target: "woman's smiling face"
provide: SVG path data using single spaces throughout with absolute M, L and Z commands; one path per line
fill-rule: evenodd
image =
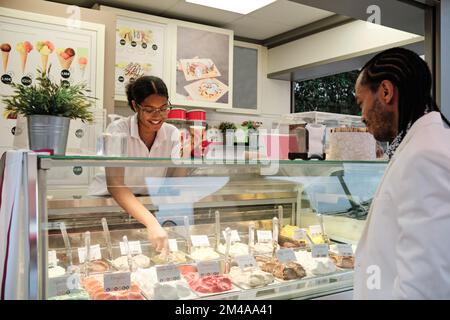
M 139 124 L 145 127 L 145 129 L 149 131 L 156 132 L 160 129 L 164 121 L 167 119 L 170 105 L 168 100 L 166 97 L 156 94 L 152 94 L 143 100 L 140 104 L 134 103 L 136 109 L 138 113 Z

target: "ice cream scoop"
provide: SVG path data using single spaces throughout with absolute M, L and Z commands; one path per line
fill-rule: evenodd
M 33 48 L 33 47 L 30 42 L 26 41 L 25 42 L 21 42 L 16 44 L 16 49 L 20 54 L 21 67 L 22 73 L 24 73 L 26 68 L 27 58 L 28 54 Z
M 0 49 L 2 52 L 2 58 L 3 72 L 6 73 L 8 64 L 9 56 L 9 54 L 11 50 L 11 46 L 7 43 L 3 43 L 2 45 L 1 43 Z

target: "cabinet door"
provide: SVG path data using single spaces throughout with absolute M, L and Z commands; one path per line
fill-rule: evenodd
M 176 44 L 172 56 L 172 83 L 171 100 L 173 104 L 185 106 L 223 108 L 231 108 L 232 104 L 233 92 L 232 88 L 233 80 L 233 31 L 177 21 L 176 24 Z
M 261 100 L 263 75 L 262 64 L 263 64 L 262 51 L 266 48 L 259 45 L 238 41 L 234 41 L 233 68 L 233 104 L 231 109 L 216 109 L 220 112 L 227 112 L 247 114 L 257 114 L 261 113 Z

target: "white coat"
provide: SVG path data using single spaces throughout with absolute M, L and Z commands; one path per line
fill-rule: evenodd
M 163 123 L 157 134 L 150 151 L 139 136 L 137 117 L 137 113 L 129 117 L 114 121 L 108 127 L 106 133 L 120 133 L 124 134 L 128 137 L 127 142 L 127 153 L 128 157 L 154 158 L 162 158 L 169 159 L 173 157 L 179 158 L 180 150 L 180 131 L 174 126 L 167 123 Z M 167 172 L 167 167 L 126 167 L 124 177 L 126 185 L 136 194 L 148 194 L 148 190 L 145 179 L 148 177 L 165 177 Z M 88 195 L 108 195 L 109 193 L 107 189 L 105 176 L 104 172 L 95 176 L 88 190 Z
M 450 299 L 450 129 L 443 121 L 438 112 L 430 112 L 416 121 L 410 129 L 396 151 L 386 170 L 374 197 L 362 236 L 355 254 L 354 299 Z

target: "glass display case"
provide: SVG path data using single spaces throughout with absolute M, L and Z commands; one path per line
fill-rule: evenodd
M 34 231 L 36 242 L 31 248 L 30 281 L 35 281 L 38 299 L 308 299 L 352 290 L 352 255 L 363 228 L 371 200 L 386 166 L 385 162 L 283 161 L 268 163 L 209 163 L 201 161 L 176 163 L 169 159 L 37 156 L 34 161 L 26 161 L 29 190 L 35 184 L 37 193 L 27 194 L 29 208 L 37 208 L 37 215 L 30 217 L 30 239 Z M 48 178 L 52 171 L 73 171 L 77 168 L 94 170 L 96 183 L 104 183 L 105 170 L 110 176 L 124 171 L 124 183 L 156 218 L 168 233 L 170 254 L 162 255 L 151 246 L 145 227 L 122 209 L 110 195 L 88 195 L 94 188 L 49 183 Z

